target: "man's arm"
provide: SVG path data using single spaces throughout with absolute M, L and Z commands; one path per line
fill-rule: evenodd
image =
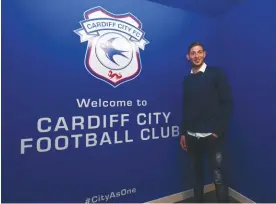
M 223 70 L 219 69 L 217 71 L 217 88 L 219 100 L 220 107 L 220 114 L 218 120 L 217 126 L 215 132 L 218 136 L 220 136 L 225 133 L 226 130 L 230 121 L 230 119 L 233 109 L 233 101 L 231 88 L 227 77 Z

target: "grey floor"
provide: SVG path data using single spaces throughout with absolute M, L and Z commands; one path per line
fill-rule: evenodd
M 204 203 L 217 203 L 216 195 L 215 191 L 211 191 L 211 192 L 205 194 L 204 197 Z M 193 198 L 188 198 L 188 199 L 178 202 L 179 203 L 191 203 L 193 202 Z M 240 203 L 234 199 L 235 198 L 229 197 L 229 203 Z

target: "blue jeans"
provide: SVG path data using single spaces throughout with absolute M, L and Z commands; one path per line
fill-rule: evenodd
M 194 194 L 195 201 L 199 202 L 203 201 L 204 177 L 204 156 L 207 155 L 209 167 L 212 173 L 212 177 L 216 188 L 216 193 L 218 202 L 228 202 L 229 200 L 228 192 L 228 188 L 226 180 L 226 172 L 224 163 L 225 163 L 223 155 L 223 146 L 224 138 L 217 138 L 211 135 L 203 138 L 198 138 L 190 135 L 186 135 L 186 141 L 189 155 L 191 163 L 191 168 L 193 176 L 193 180 Z

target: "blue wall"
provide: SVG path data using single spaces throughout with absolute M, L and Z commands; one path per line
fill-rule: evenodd
M 276 1 L 272 0 L 248 0 L 241 3 L 220 17 L 218 26 L 220 39 L 218 39 L 220 52 L 219 58 L 220 64 L 224 67 L 228 74 L 233 88 L 235 107 L 229 135 L 229 149 L 231 153 L 230 157 L 231 187 L 256 202 L 276 202 L 275 188 L 276 178 L 275 174 L 276 170 L 276 164 L 275 160 L 276 150 L 276 128 L 275 124 L 276 112 L 275 106 L 276 102 L 275 90 L 276 86 L 275 52 L 276 42 L 275 38 L 276 34 L 275 20 L 276 16 L 275 11 Z
M 147 1 L 135 0 L 107 1 L 99 0 L 93 1 L 87 0 L 83 1 L 53 0 L 44 1 L 30 0 L 21 1 L 3 1 L 2 6 L 2 159 L 2 194 L 3 202 L 84 202 L 86 198 L 118 192 L 122 189 L 136 189 L 136 193 L 111 199 L 107 202 L 144 202 L 189 189 L 186 160 L 186 154 L 179 148 L 179 138 L 170 136 L 166 139 L 152 139 L 144 141 L 140 139 L 140 131 L 144 128 L 155 128 L 156 135 L 160 135 L 160 127 L 179 126 L 181 118 L 181 85 L 183 76 L 188 70 L 188 64 L 185 59 L 185 54 L 188 44 L 195 40 L 200 40 L 205 44 L 210 54 L 207 63 L 216 63 L 217 24 L 216 20 L 201 15 L 167 7 Z M 78 35 L 72 31 L 80 28 L 79 21 L 83 20 L 83 11 L 99 5 L 114 14 L 130 12 L 142 21 L 145 39 L 149 41 L 144 50 L 140 50 L 142 70 L 139 76 L 131 81 L 114 88 L 108 84 L 94 77 L 85 69 L 84 60 L 87 43 L 81 43 Z M 117 123 L 114 128 L 101 128 L 89 130 L 86 123 L 84 130 L 71 130 L 72 116 L 107 115 L 128 113 L 130 121 L 123 128 Z M 133 142 L 118 144 L 105 144 L 87 148 L 83 136 L 80 140 L 78 149 L 71 135 L 76 134 L 96 133 L 99 137 L 106 131 L 111 135 L 114 130 L 119 130 L 120 139 L 123 138 L 125 129 L 129 131 L 129 137 Z M 78 108 L 76 100 L 82 98 L 96 100 L 100 98 L 107 100 L 131 100 L 135 102 L 132 107 L 118 108 Z M 44 117 L 52 118 L 53 128 L 59 117 L 64 117 L 68 123 L 69 131 L 61 130 L 42 133 L 37 130 L 37 121 Z M 158 124 L 148 124 L 144 126 L 137 126 L 136 115 L 140 113 L 153 113 L 155 112 L 171 113 L 168 123 L 161 117 Z M 46 152 L 37 152 L 37 140 L 43 137 L 51 139 L 52 148 Z M 69 147 L 64 150 L 56 150 L 54 141 L 59 136 L 69 137 Z M 28 137 L 31 141 L 25 143 L 31 145 L 21 154 L 21 142 Z M 147 107 L 136 107 L 136 99 L 147 100 Z M 41 148 L 45 149 L 47 144 L 45 139 Z M 44 120 L 43 128 L 47 127 Z M 59 145 L 65 145 L 61 141 Z

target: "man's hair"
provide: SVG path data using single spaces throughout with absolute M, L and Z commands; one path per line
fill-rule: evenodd
M 203 49 L 204 50 L 203 44 L 199 42 L 194 42 L 190 44 L 188 48 L 188 53 L 190 53 L 190 50 L 195 46 L 201 46 Z

